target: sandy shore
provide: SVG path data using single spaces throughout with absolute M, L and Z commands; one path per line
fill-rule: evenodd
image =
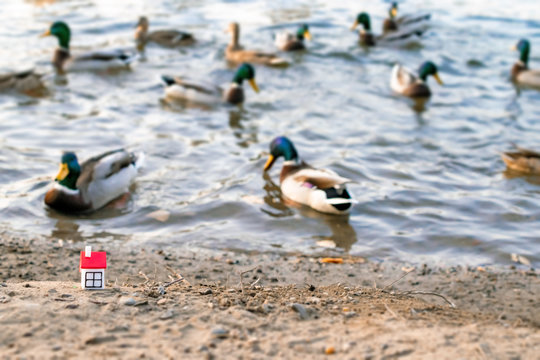
M 108 246 L 107 290 L 101 291 L 84 291 L 79 288 L 78 255 L 83 245 L 79 243 L 52 243 L 39 240 L 30 240 L 4 235 L 0 247 L 0 358 L 5 359 L 77 358 L 91 355 L 95 358 L 168 358 L 245 359 L 290 358 L 387 359 L 409 358 L 470 359 L 536 359 L 540 351 L 540 281 L 536 270 L 524 268 L 412 267 L 408 264 L 368 262 L 361 258 L 344 257 L 342 264 L 322 263 L 320 258 L 295 255 L 216 253 L 192 253 Z

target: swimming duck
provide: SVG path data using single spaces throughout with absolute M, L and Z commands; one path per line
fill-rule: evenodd
M 138 50 L 142 51 L 148 42 L 153 42 L 166 47 L 176 47 L 194 44 L 195 40 L 192 34 L 186 32 L 175 30 L 160 30 L 149 32 L 149 22 L 146 16 L 140 16 L 135 33 L 135 38 Z
M 306 49 L 304 42 L 304 37 L 311 41 L 311 35 L 307 24 L 302 24 L 294 35 L 287 31 L 280 33 L 276 35 L 275 43 L 278 48 L 283 51 L 291 51 L 302 50 Z
M 36 90 L 46 89 L 41 79 L 43 75 L 37 73 L 33 70 L 27 70 L 25 71 L 16 72 L 0 74 L 0 91 L 15 90 L 24 93 L 31 93 Z
M 369 15 L 365 12 L 361 12 L 357 16 L 351 30 L 355 30 L 358 25 L 362 25 L 362 28 L 359 32 L 359 41 L 362 46 L 374 46 L 378 44 L 389 46 L 405 46 L 419 43 L 420 36 L 422 32 L 421 31 L 404 29 L 377 36 L 374 35 L 371 30 L 371 23 Z
M 342 214 L 348 213 L 354 201 L 346 188 L 346 184 L 353 181 L 343 177 L 330 170 L 324 169 L 316 169 L 307 164 L 299 159 L 298 154 L 292 142 L 287 137 L 281 136 L 274 139 L 270 145 L 270 155 L 264 166 L 264 171 L 268 171 L 279 157 L 284 156 L 284 163 L 281 171 L 280 180 L 280 187 L 284 196 L 297 203 L 305 205 L 323 213 Z
M 532 150 L 527 149 L 514 145 L 517 151 L 509 152 L 505 152 L 501 154 L 502 159 L 509 169 L 525 173 L 532 174 L 540 174 L 540 153 Z
M 385 19 L 383 23 L 383 34 L 407 27 L 408 28 L 413 28 L 419 31 L 424 31 L 427 29 L 428 25 L 427 21 L 431 18 L 431 14 L 407 15 L 402 16 L 399 18 L 397 18 L 398 10 L 398 6 L 397 2 L 392 2 L 391 6 L 389 10 L 389 18 Z
M 393 67 L 390 82 L 390 87 L 396 92 L 403 95 L 411 97 L 427 97 L 431 96 L 431 92 L 427 84 L 427 76 L 432 75 L 441 86 L 443 83 L 438 74 L 436 65 L 430 61 L 425 61 L 420 67 L 418 73 L 418 77 L 398 63 Z
M 55 178 L 56 182 L 51 189 L 47 191 L 44 201 L 50 207 L 63 212 L 87 212 L 99 209 L 126 192 L 137 173 L 142 161 L 142 155 L 138 156 L 123 149 L 117 149 L 89 159 L 80 166 L 75 153 L 67 152 L 62 155 L 59 173 Z
M 165 93 L 167 97 L 176 100 L 192 101 L 196 103 L 207 104 L 215 104 L 224 101 L 235 105 L 243 103 L 245 98 L 242 84 L 244 80 L 247 80 L 255 92 L 260 92 L 255 80 L 255 69 L 249 64 L 244 62 L 237 70 L 229 87 L 226 91 L 217 85 L 205 82 L 197 81 L 191 79 L 167 76 L 161 76 L 166 85 Z
M 284 59 L 280 58 L 275 54 L 243 49 L 243 48 L 239 43 L 240 28 L 238 23 L 230 23 L 226 31 L 232 34 L 231 42 L 227 47 L 225 53 L 226 59 L 231 62 L 236 63 L 248 62 L 250 63 L 274 66 L 285 66 L 289 63 Z
M 530 43 L 527 39 L 522 39 L 512 48 L 520 52 L 520 57 L 518 61 L 513 65 L 511 72 L 511 79 L 515 82 L 522 85 L 535 87 L 540 88 L 540 70 L 533 70 L 529 69 L 528 64 L 530 49 Z
M 49 36 L 55 36 L 58 40 L 59 46 L 55 51 L 52 62 L 56 70 L 60 73 L 67 71 L 105 70 L 127 68 L 134 58 L 134 54 L 129 54 L 121 50 L 105 50 L 89 52 L 76 56 L 70 54 L 69 46 L 71 33 L 70 29 L 66 23 L 61 21 L 58 21 L 53 23 L 49 29 L 41 35 L 42 37 Z

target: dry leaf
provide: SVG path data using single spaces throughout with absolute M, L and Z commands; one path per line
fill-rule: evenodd
M 330 263 L 339 264 L 343 263 L 343 259 L 341 258 L 322 258 L 320 261 L 323 263 Z

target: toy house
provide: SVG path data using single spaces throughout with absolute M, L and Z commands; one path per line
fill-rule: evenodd
M 80 262 L 81 284 L 82 289 L 104 289 L 106 262 L 106 252 L 91 252 L 91 246 L 86 246 L 85 251 L 81 251 L 80 256 Z

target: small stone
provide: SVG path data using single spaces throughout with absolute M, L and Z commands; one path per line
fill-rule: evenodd
M 346 311 L 348 312 L 344 312 L 343 315 L 347 318 L 351 318 L 357 315 L 356 312 L 352 311 Z
M 136 302 L 133 298 L 129 297 L 130 298 L 122 298 L 120 299 L 120 303 L 127 306 L 133 306 L 137 303 Z
M 6 303 L 10 301 L 11 299 L 11 297 L 7 295 L 1 295 L 0 298 L 0 303 Z
M 79 307 L 79 305 L 77 304 L 69 304 L 64 307 L 67 309 L 75 309 Z
M 48 292 L 49 294 L 53 294 L 57 293 L 57 290 L 53 289 L 49 289 Z
M 56 345 L 52 347 L 51 350 L 54 351 L 59 351 L 63 348 L 59 345 Z
M 335 348 L 332 346 L 327 346 L 325 349 L 325 353 L 326 355 L 330 355 L 335 354 Z
M 7 287 L 7 284 L 5 283 L 0 283 L 0 287 Z
M 214 338 L 223 339 L 228 337 L 229 335 L 229 331 L 225 329 L 221 328 L 214 328 L 211 332 L 212 337 Z
M 97 336 L 88 338 L 85 342 L 86 345 L 95 345 L 102 344 L 102 343 L 115 341 L 117 340 L 116 336 L 112 335 L 107 335 L 109 336 Z
M 173 311 L 169 309 L 158 318 L 161 320 L 166 320 L 170 319 L 174 316 L 174 312 Z
M 314 304 L 319 304 L 321 301 L 321 299 L 317 297 L 311 297 L 307 299 L 307 302 Z
M 73 295 L 69 294 L 61 294 L 60 297 L 65 299 L 73 297 Z
M 212 290 L 209 288 L 204 288 L 206 289 L 201 289 L 199 292 L 200 295 L 208 295 L 212 294 Z
M 163 298 L 157 301 L 157 305 L 162 305 L 166 304 L 168 300 L 165 298 Z
M 291 307 L 294 311 L 298 312 L 301 319 L 304 320 L 308 319 L 308 317 L 309 317 L 306 309 L 303 305 L 296 303 L 294 304 L 292 304 Z

